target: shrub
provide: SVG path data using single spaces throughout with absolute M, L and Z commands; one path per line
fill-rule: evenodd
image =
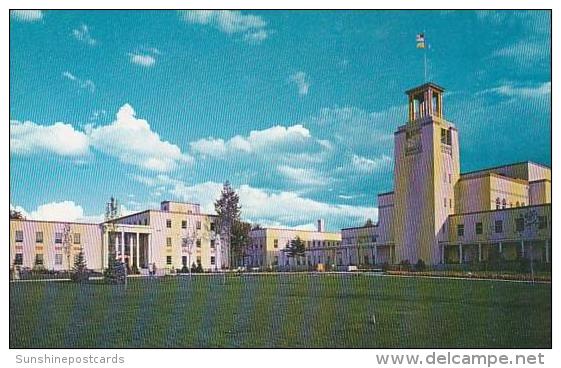
M 424 261 L 422 259 L 418 259 L 418 260 L 415 266 L 415 270 L 418 271 L 424 271 L 426 269 L 426 265 Z
M 77 282 L 79 283 L 88 281 L 90 276 L 89 271 L 86 264 L 83 251 L 80 251 L 75 260 L 74 265 L 70 273 L 70 277 L 73 282 Z

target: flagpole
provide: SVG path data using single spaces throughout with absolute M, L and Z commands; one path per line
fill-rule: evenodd
M 425 83 L 427 83 L 427 50 L 426 52 L 428 45 L 426 42 L 426 32 L 424 29 L 423 33 L 425 46 L 424 49 L 424 75 Z

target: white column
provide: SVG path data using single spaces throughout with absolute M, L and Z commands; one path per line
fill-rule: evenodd
M 108 263 L 109 243 L 109 234 L 108 230 L 105 230 L 103 235 L 102 246 L 102 268 L 106 268 L 108 267 Z
M 440 246 L 441 250 L 440 259 L 441 264 L 444 264 L 444 244 L 441 244 L 441 248 Z
M 138 236 L 140 235 L 137 231 L 136 236 L 136 248 L 137 246 L 136 253 L 136 262 L 137 268 L 141 269 L 140 268 L 140 255 L 139 257 L 140 251 L 140 245 L 139 241 L 140 237 Z
M 499 242 L 499 253 L 502 254 L 502 242 Z
M 150 234 L 148 234 L 148 247 L 147 251 L 148 261 L 149 264 L 153 262 L 152 259 L 152 254 L 151 250 L 152 246 L 152 235 Z M 190 268 L 190 265 L 189 266 Z
M 549 239 L 546 239 L 545 242 L 545 253 L 546 263 L 549 263 Z
M 478 258 L 479 262 L 482 262 L 482 244 L 480 243 L 478 243 Z
M 132 268 L 134 257 L 134 251 L 133 238 L 131 235 L 129 238 L 129 250 L 130 248 L 129 255 L 129 266 Z
M 122 231 L 121 232 L 121 261 L 124 262 L 125 260 L 125 234 L 124 230 Z
M 115 241 L 114 249 L 115 251 L 115 258 L 118 259 L 120 255 L 120 237 L 118 233 L 114 233 Z
M 463 262 L 463 252 L 462 245 L 460 242 L 459 247 L 459 263 L 462 264 Z
M 524 240 L 522 240 L 521 243 L 521 258 L 524 258 L 525 254 L 525 247 Z

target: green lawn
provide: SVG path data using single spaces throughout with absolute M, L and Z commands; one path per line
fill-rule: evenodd
M 170 277 L 155 279 L 131 279 L 126 287 L 98 284 L 79 285 L 65 282 L 10 283 L 10 344 L 11 348 L 166 347 L 398 347 L 480 348 L 551 347 L 551 285 L 488 281 L 388 277 L 357 275 L 277 275 L 228 277 L 224 285 L 222 276 Z

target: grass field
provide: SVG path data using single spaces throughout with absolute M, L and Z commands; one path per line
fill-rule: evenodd
M 82 285 L 65 282 L 10 283 L 10 347 L 15 348 L 46 348 L 203 347 L 401 347 L 480 348 L 551 347 L 551 285 L 471 280 L 389 277 L 357 275 L 279 275 L 228 277 L 224 285 L 222 276 L 171 277 L 152 279 L 131 279 L 126 287 L 121 285 L 87 284 Z

